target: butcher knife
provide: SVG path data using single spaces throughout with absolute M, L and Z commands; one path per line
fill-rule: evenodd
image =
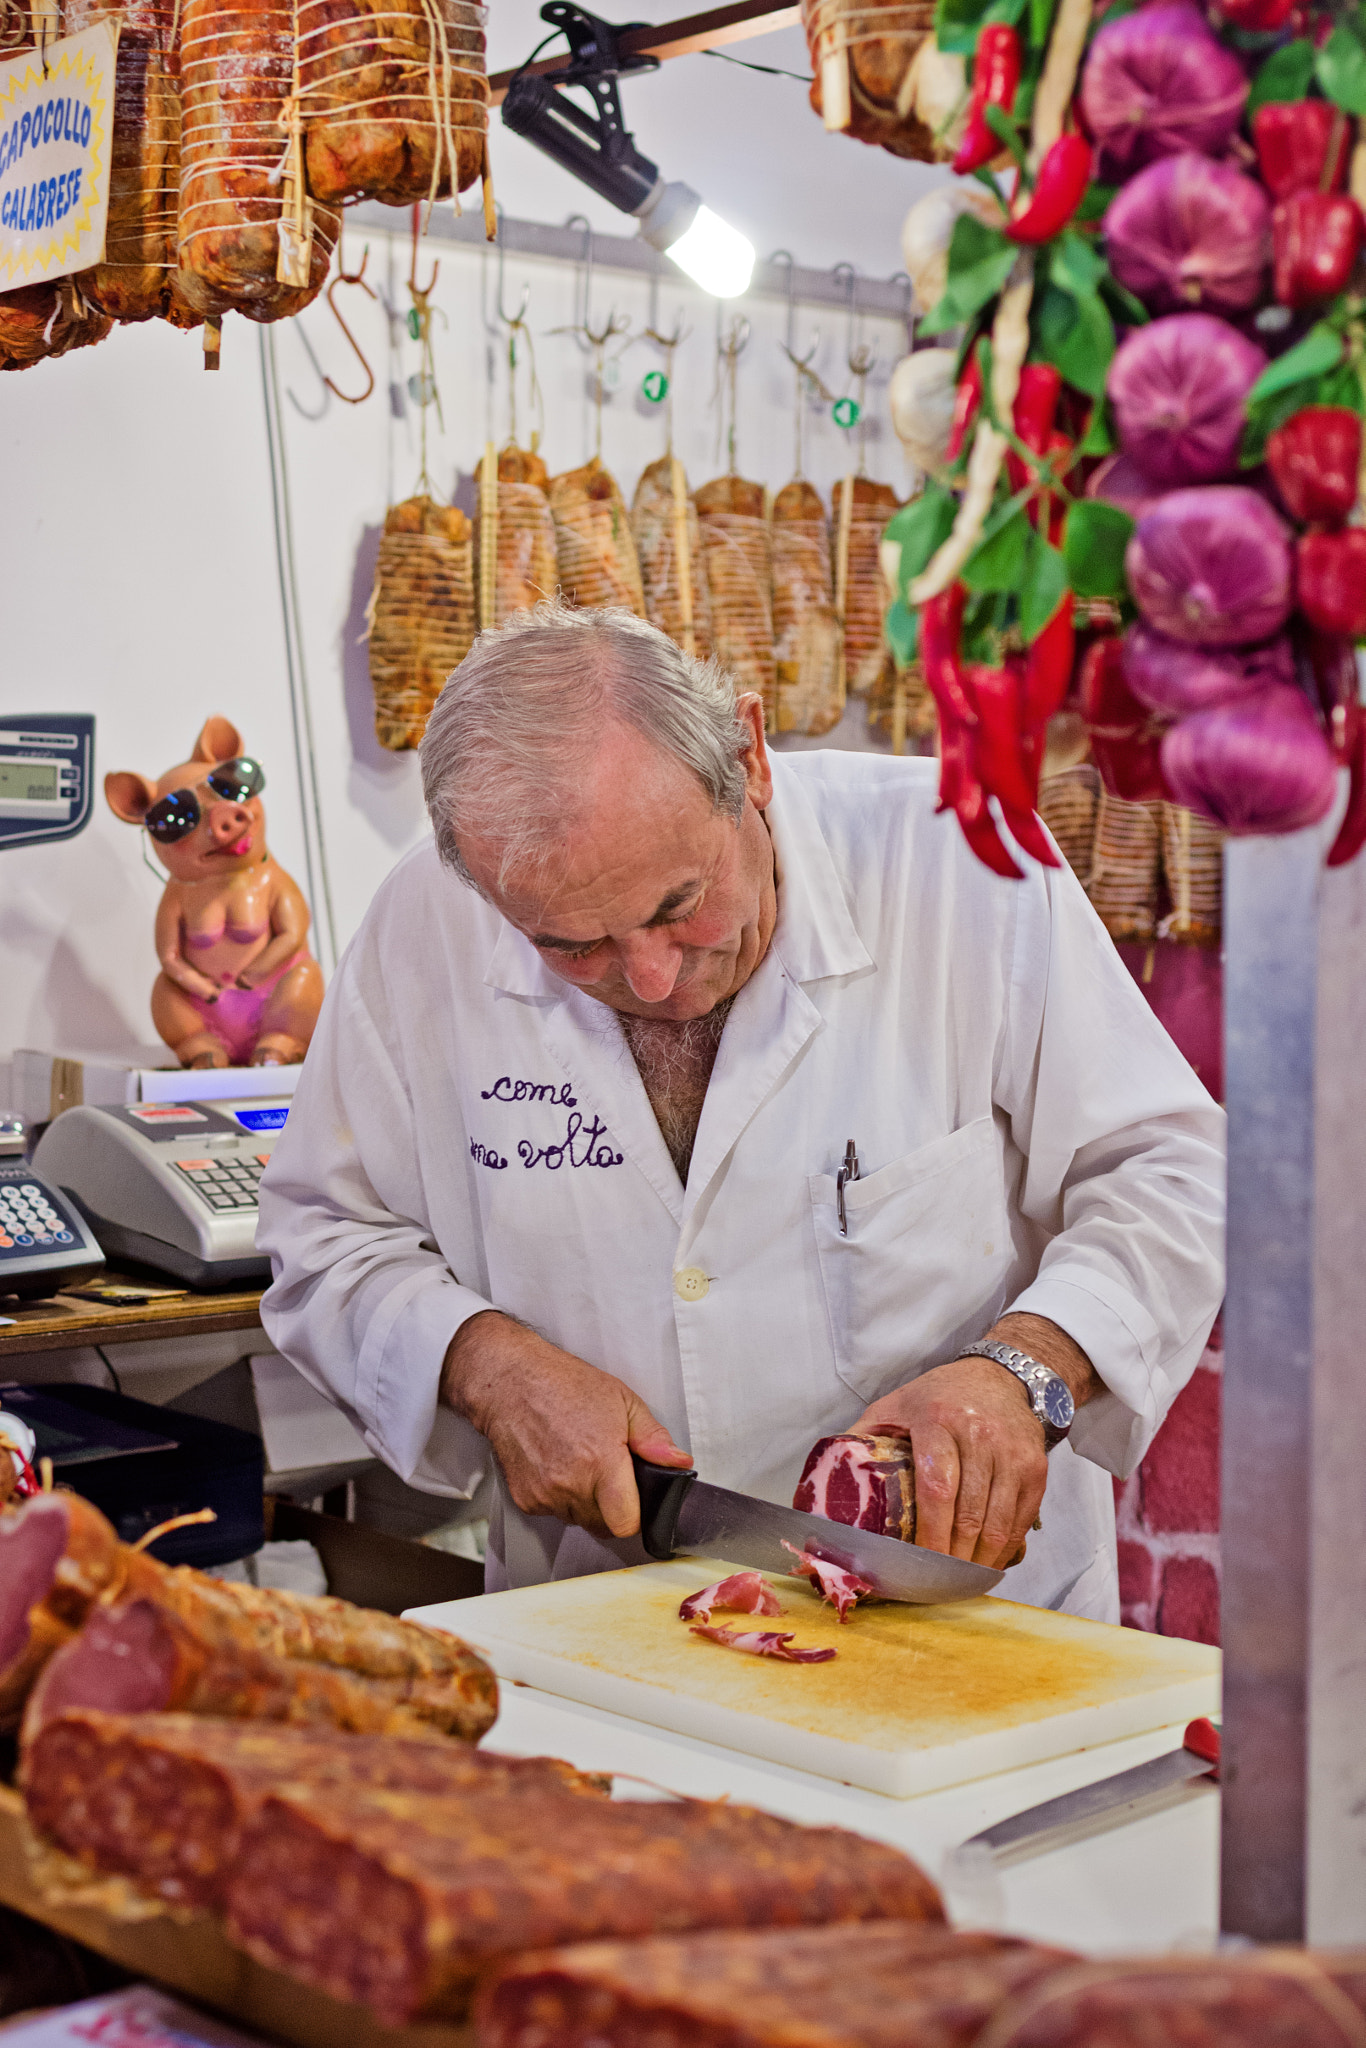
M 1072 1831 L 1105 1815 L 1112 1815 L 1115 1822 L 1131 1817 L 1130 1812 L 1158 1794 L 1199 1777 L 1219 1781 L 1221 1730 L 1206 1717 L 1188 1724 L 1182 1747 L 1016 1814 L 966 1840 L 956 1854 L 984 1849 L 994 1854 L 1042 1845 L 1044 1838 Z
M 641 1538 L 649 1556 L 664 1561 L 682 1552 L 709 1556 L 784 1576 L 793 1570 L 792 1548 L 857 1574 L 878 1597 L 916 1604 L 956 1602 L 987 1593 L 999 1583 L 1004 1573 L 909 1543 L 723 1489 L 701 1480 L 694 1471 L 657 1466 L 632 1454 L 641 1505 Z

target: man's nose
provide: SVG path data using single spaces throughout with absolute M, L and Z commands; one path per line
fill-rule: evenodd
M 211 836 L 217 843 L 230 844 L 241 838 L 251 825 L 251 815 L 245 806 L 228 801 L 218 801 L 210 807 L 208 815 L 208 828 Z
M 642 1001 L 654 1003 L 666 1000 L 673 991 L 682 961 L 682 947 L 664 929 L 654 929 L 632 933 L 618 942 L 618 953 L 621 966 L 632 992 Z

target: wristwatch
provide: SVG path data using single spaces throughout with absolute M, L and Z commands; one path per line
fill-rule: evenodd
M 1026 1389 L 1034 1413 L 1043 1426 L 1048 1451 L 1067 1438 L 1075 1417 L 1075 1402 L 1067 1383 L 1051 1369 L 1024 1353 L 1002 1342 L 984 1339 L 963 1346 L 958 1356 L 982 1356 L 996 1362 L 1019 1379 Z

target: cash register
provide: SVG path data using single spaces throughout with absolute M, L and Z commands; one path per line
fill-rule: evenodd
M 240 1101 L 160 1103 L 147 1102 L 67 1109 L 48 1126 L 33 1157 L 37 1173 L 76 1205 L 108 1259 L 150 1266 L 200 1290 L 257 1285 L 269 1279 L 269 1261 L 255 1250 L 259 1180 L 289 1111 L 289 1099 L 264 1096 Z

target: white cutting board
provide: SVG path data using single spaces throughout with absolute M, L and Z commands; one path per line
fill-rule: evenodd
M 735 1568 L 692 1557 L 410 1610 L 409 1618 L 456 1634 L 482 1651 L 503 1678 L 747 1754 L 902 1799 L 1218 1712 L 1221 1662 L 1219 1650 L 990 1598 L 933 1607 L 880 1601 L 858 1608 L 844 1626 L 802 1581 L 773 1578 L 784 1610 L 781 1620 L 717 1613 L 712 1620 L 729 1627 L 791 1630 L 799 1646 L 832 1645 L 839 1655 L 824 1664 L 789 1664 L 736 1652 L 693 1635 L 677 1614 L 680 1600 Z

